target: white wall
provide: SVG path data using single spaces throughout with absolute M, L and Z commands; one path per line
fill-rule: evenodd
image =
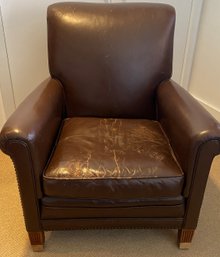
M 15 107 L 14 95 L 11 78 L 10 69 L 8 59 L 8 53 L 6 43 L 5 33 L 4 29 L 1 8 L 1 4 L 0 7 L 0 99 L 1 97 L 0 111 L 1 115 L 4 112 L 6 117 L 9 117 L 12 112 L 14 111 Z M 4 120 L 1 116 L 0 120 Z M 4 106 L 4 110 L 2 109 Z
M 53 3 L 63 1 L 61 0 L 46 0 L 42 1 L 36 0 L 0 0 L 3 27 L 6 45 L 7 55 L 10 71 L 10 76 L 14 99 L 13 100 L 16 108 L 20 104 L 23 99 L 41 82 L 46 79 L 49 75 L 47 60 L 47 36 L 46 27 L 47 29 L 46 18 L 47 6 Z M 85 1 L 104 2 L 104 0 L 87 0 Z M 4 89 L 8 89 L 10 85 L 3 84 Z M 5 95 L 2 89 L 2 95 L 5 96 Z M 67 2 L 73 0 L 64 0 Z M 11 102 L 8 98 L 8 102 Z M 9 108 L 5 108 L 5 110 Z
M 208 110 L 212 112 L 215 117 L 220 120 L 220 0 L 204 0 L 203 10 L 202 12 L 199 31 L 198 38 L 194 60 L 190 83 L 189 87 L 189 91 L 198 99 L 206 105 Z
M 1 87 L 1 80 L 0 83 L 0 129 L 2 128 L 3 124 L 5 121 L 5 112 L 2 98 Z M 2 45 L 4 42 L 4 37 L 3 33 L 4 35 L 2 28 L 3 30 L 1 19 L 1 8 L 0 10 L 0 60 L 2 60 Z M 0 61 L 0 77 L 2 74 L 1 75 L 2 66 L 2 61 Z

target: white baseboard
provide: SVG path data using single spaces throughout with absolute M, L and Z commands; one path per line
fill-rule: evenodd
M 220 123 L 220 110 L 219 110 L 208 103 L 194 96 L 194 99 L 195 97 L 208 112 L 210 112 Z

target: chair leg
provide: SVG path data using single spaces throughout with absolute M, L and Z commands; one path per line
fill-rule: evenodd
M 194 233 L 195 230 L 193 229 L 181 229 L 179 230 L 178 231 L 178 240 L 179 248 L 182 249 L 189 249 L 191 244 L 191 243 Z
M 40 232 L 28 232 L 29 238 L 33 251 L 36 252 L 42 251 L 44 247 L 45 237 L 45 235 L 43 231 L 38 231 Z

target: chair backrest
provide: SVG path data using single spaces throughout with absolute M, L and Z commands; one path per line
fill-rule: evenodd
M 68 117 L 77 116 L 97 116 L 101 117 L 142 118 L 155 119 L 155 90 L 159 83 L 170 78 L 172 71 L 173 39 L 175 19 L 175 10 L 171 6 L 162 4 L 136 3 L 124 4 L 59 3 L 48 7 L 48 36 L 49 68 L 52 77 L 61 81 L 64 87 Z

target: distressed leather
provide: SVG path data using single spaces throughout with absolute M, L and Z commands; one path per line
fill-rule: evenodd
M 90 118 L 71 118 L 64 121 L 64 123 L 59 140 L 48 167 L 44 173 L 43 180 L 44 194 L 50 196 L 54 196 L 80 198 L 133 198 L 160 197 L 177 196 L 181 194 L 184 178 L 183 174 L 176 160 L 168 141 L 159 124 L 157 121 L 129 119 L 112 119 Z

